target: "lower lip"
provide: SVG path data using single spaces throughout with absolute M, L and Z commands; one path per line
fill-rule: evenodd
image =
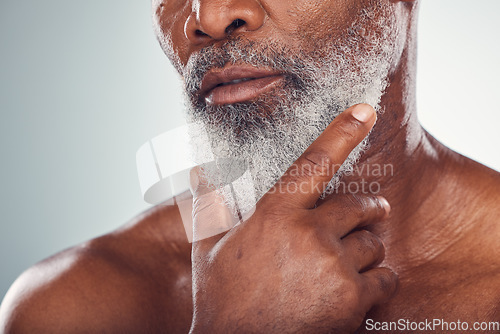
M 280 83 L 283 78 L 283 75 L 276 75 L 274 76 L 265 77 L 242 82 L 217 87 L 209 91 L 205 98 L 206 103 L 210 105 L 217 105 L 230 104 L 247 101 L 257 98 L 260 95 L 273 89 Z

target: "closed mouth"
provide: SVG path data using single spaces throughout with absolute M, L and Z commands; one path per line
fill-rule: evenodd
M 274 87 L 283 79 L 284 75 L 280 72 L 268 69 L 244 66 L 230 66 L 217 71 L 212 71 L 206 74 L 202 81 L 200 92 L 200 96 L 205 99 L 206 104 L 219 105 L 247 101 L 255 98 Z

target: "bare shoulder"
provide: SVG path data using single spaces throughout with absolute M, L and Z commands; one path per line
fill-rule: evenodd
M 483 291 L 491 291 L 489 296 L 497 299 L 498 310 L 500 310 L 500 291 L 497 284 L 500 280 L 500 259 L 497 254 L 500 247 L 500 219 L 500 173 L 468 158 L 464 158 L 463 168 L 456 174 L 457 184 L 455 195 L 451 200 L 465 213 L 451 218 L 459 220 L 465 231 L 463 240 L 456 252 L 461 254 L 462 263 L 461 270 L 464 271 L 465 266 L 470 266 L 469 272 L 477 272 L 478 276 L 475 285 Z M 474 228 L 467 229 L 468 224 Z
M 463 198 L 471 204 L 467 206 L 472 210 L 468 210 L 470 219 L 481 221 L 484 223 L 484 227 L 491 231 L 495 230 L 500 232 L 500 225 L 498 219 L 500 215 L 500 173 L 468 158 L 466 165 L 462 172 L 459 176 L 463 181 L 462 191 L 465 195 Z M 465 207 L 469 203 L 463 203 Z
M 435 259 L 432 273 L 448 273 L 441 277 L 449 286 L 449 291 L 461 286 L 461 296 L 466 296 L 465 291 L 471 292 L 470 300 L 474 300 L 475 296 L 482 295 L 481 302 L 488 305 L 490 316 L 493 309 L 500 311 L 500 291 L 497 286 L 500 281 L 500 258 L 497 253 L 500 248 L 500 220 L 500 173 L 480 163 L 447 149 L 447 162 L 443 178 L 439 180 L 437 187 L 440 187 L 439 197 L 432 197 L 435 207 L 435 217 L 446 220 L 450 223 L 442 229 L 443 235 L 455 241 L 451 243 L 442 243 L 448 245 L 442 256 Z M 469 283 L 466 287 L 462 286 L 465 282 Z
M 441 171 L 443 176 L 438 182 L 438 186 L 441 188 L 438 194 L 443 195 L 442 201 L 436 199 L 438 203 L 445 205 L 455 210 L 457 219 L 465 218 L 469 221 L 472 220 L 477 223 L 489 224 L 491 228 L 496 227 L 498 220 L 497 218 L 500 214 L 500 173 L 480 163 L 462 155 L 450 149 L 432 138 L 431 139 L 435 146 L 439 148 L 439 156 L 443 166 Z
M 190 245 L 187 241 L 177 207 L 161 205 L 144 212 L 123 227 L 111 233 L 59 253 L 41 262 L 24 272 L 13 284 L 0 307 L 0 333 L 86 333 L 91 332 L 126 333 L 166 331 L 171 332 L 187 332 L 191 321 L 191 280 Z

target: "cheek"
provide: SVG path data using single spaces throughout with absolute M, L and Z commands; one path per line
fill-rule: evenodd
M 188 1 L 184 1 L 154 0 L 159 2 L 161 4 L 153 8 L 154 12 L 153 21 L 155 28 L 155 32 L 164 52 L 177 68 L 186 64 L 188 55 L 188 42 L 184 34 L 184 24 L 191 11 L 191 7 Z
M 269 14 L 270 22 L 274 27 L 278 31 L 285 36 L 294 44 L 310 44 L 310 41 L 320 41 L 338 37 L 346 32 L 361 9 L 362 1 L 344 0 L 333 0 L 329 1 L 321 0 L 304 0 L 286 1 L 268 1 L 266 8 Z

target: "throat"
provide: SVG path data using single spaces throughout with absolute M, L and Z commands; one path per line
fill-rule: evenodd
M 393 143 L 390 151 L 386 148 L 380 148 L 377 154 L 367 155 L 357 168 L 354 174 L 343 179 L 345 184 L 364 183 L 365 189 L 379 191 L 373 194 L 385 197 L 391 205 L 391 212 L 389 218 L 383 221 L 369 226 L 370 230 L 383 239 L 386 249 L 386 257 L 382 265 L 390 268 L 399 274 L 432 261 L 437 258 L 452 253 L 453 246 L 462 240 L 474 226 L 473 221 L 464 221 L 462 211 L 466 206 L 460 203 L 459 196 L 463 191 L 460 181 L 456 176 L 456 155 L 423 131 L 420 142 L 412 152 L 405 152 L 403 144 L 397 155 L 395 149 L 399 145 Z

